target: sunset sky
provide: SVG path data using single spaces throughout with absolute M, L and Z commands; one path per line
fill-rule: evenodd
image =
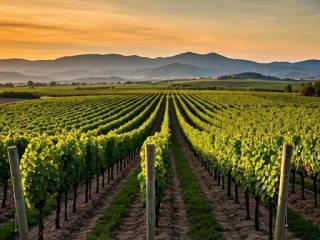
M 151 0 L 35 0 L 0 0 L 0 58 L 52 59 L 60 56 L 90 53 L 118 53 L 127 55 L 134 54 L 153 57 L 158 56 L 166 56 L 188 51 L 201 53 L 216 52 L 230 57 L 251 59 L 263 62 L 278 60 L 285 60 L 294 61 L 315 58 L 320 60 L 320 0 L 166 0 L 157 1 Z

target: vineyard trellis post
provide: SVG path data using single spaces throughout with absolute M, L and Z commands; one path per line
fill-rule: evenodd
M 289 185 L 290 175 L 290 164 L 293 150 L 293 146 L 289 144 L 284 144 L 283 147 L 281 166 L 280 185 L 279 190 L 279 194 L 277 208 L 276 224 L 275 235 L 275 240 L 281 240 L 286 239 L 286 228 L 285 224 L 287 204 L 288 198 Z
M 28 240 L 28 229 L 27 218 L 26 214 L 25 203 L 22 190 L 21 176 L 19 168 L 19 160 L 17 148 L 16 146 L 9 146 L 8 149 L 8 154 L 10 166 L 12 183 L 13 184 L 14 196 L 17 217 L 18 221 L 20 237 L 21 240 Z
M 147 144 L 146 147 L 146 160 L 147 168 L 146 177 L 147 175 L 146 182 L 146 221 L 147 225 L 146 230 L 147 240 L 154 240 L 155 238 L 155 168 L 154 164 L 155 160 L 155 145 L 153 144 Z

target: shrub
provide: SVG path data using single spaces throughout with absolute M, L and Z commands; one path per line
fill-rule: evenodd
M 288 93 L 292 93 L 292 86 L 291 85 L 287 85 L 285 88 L 285 92 Z
M 314 87 L 313 87 L 309 84 L 307 85 L 305 85 L 302 89 L 300 93 L 301 96 L 314 96 L 316 95 L 316 91 Z

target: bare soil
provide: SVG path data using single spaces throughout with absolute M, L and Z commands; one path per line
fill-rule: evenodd
M 165 196 L 163 203 L 160 208 L 160 215 L 159 228 L 156 229 L 157 239 L 161 240 L 170 239 L 191 239 L 188 235 L 191 229 L 191 226 L 188 221 L 187 215 L 186 206 L 182 198 L 181 189 L 181 185 L 177 174 L 175 161 L 171 150 L 170 152 L 169 185 L 167 190 Z
M 132 239 L 146 239 L 146 235 L 145 210 L 142 205 L 140 192 L 138 191 L 135 196 L 135 198 L 133 202 L 129 207 L 127 213 L 122 217 L 121 222 L 118 226 L 115 227 L 111 234 L 111 239 L 117 239 L 121 240 Z

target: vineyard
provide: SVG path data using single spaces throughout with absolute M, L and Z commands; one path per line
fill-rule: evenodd
M 143 90 L 110 91 L 107 95 L 58 97 L 24 101 L 0 106 L 0 240 L 18 239 L 18 235 L 7 147 L 17 145 L 24 197 L 26 202 L 29 233 L 28 239 L 146 239 L 146 148 L 148 144 L 155 144 L 155 185 L 156 239 L 273 239 L 280 180 L 281 156 L 284 143 L 292 144 L 293 148 L 290 178 L 290 188 L 287 213 L 287 239 L 320 239 L 320 210 L 318 199 L 320 192 L 320 99 L 281 93 L 183 90 Z

